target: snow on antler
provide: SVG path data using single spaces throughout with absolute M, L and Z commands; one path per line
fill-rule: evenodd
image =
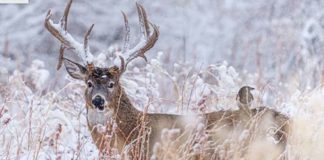
M 90 34 L 94 26 L 94 24 L 92 24 L 88 31 L 86 33 L 84 37 L 84 41 L 83 44 L 75 40 L 71 34 L 67 32 L 67 19 L 71 5 L 73 0 L 70 0 L 67 5 L 65 9 L 64 14 L 61 19 L 59 23 L 54 23 L 51 18 L 52 14 L 51 15 L 51 10 L 48 11 L 45 21 L 45 28 L 56 38 L 62 43 L 60 50 L 60 56 L 59 60 L 58 69 L 60 68 L 62 61 L 63 57 L 63 53 L 65 48 L 74 50 L 76 54 L 80 57 L 83 62 L 88 65 L 93 63 L 93 56 L 90 51 L 89 43 L 88 42 Z
M 120 66 L 121 73 L 125 71 L 129 62 L 138 57 L 143 57 L 146 61 L 145 52 L 147 51 L 153 47 L 158 39 L 159 35 L 159 31 L 157 26 L 154 24 L 148 21 L 147 16 L 145 10 L 143 6 L 137 3 L 136 5 L 137 7 L 138 14 L 140 25 L 141 35 L 142 33 L 141 38 L 139 42 L 131 49 L 129 49 L 129 39 L 130 29 L 129 29 L 127 16 L 122 11 L 123 15 L 125 24 L 126 32 L 124 47 L 123 53 L 120 57 L 121 61 L 121 68 Z M 153 32 L 149 31 L 153 28 Z M 126 63 L 125 61 L 126 58 Z

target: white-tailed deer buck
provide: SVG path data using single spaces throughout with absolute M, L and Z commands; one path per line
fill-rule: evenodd
M 136 4 L 140 23 L 142 36 L 139 42 L 130 50 L 128 46 L 130 33 L 127 16 L 123 13 L 126 30 L 126 38 L 122 56 L 120 56 L 121 65 L 104 68 L 96 67 L 93 63 L 93 58 L 88 43 L 90 33 L 93 27 L 93 24 L 84 37 L 84 43 L 77 42 L 67 31 L 67 20 L 72 1 L 73 0 L 69 0 L 62 17 L 57 25 L 51 19 L 51 12 L 49 11 L 46 17 L 45 24 L 46 29 L 57 39 L 61 42 L 60 55 L 58 69 L 63 61 L 66 69 L 70 76 L 76 79 L 82 80 L 86 83 L 85 96 L 88 126 L 95 144 L 102 153 L 113 147 L 117 148 L 121 153 L 127 144 L 136 144 L 141 140 L 142 148 L 137 152 L 132 152 L 132 156 L 141 159 L 147 159 L 148 155 L 152 155 L 152 150 L 154 143 L 160 141 L 160 134 L 164 128 L 180 128 L 182 131 L 185 127 L 183 120 L 191 117 L 188 116 L 165 114 L 146 113 L 135 108 L 129 99 L 120 83 L 120 78 L 127 68 L 127 65 L 133 60 L 138 57 L 144 58 L 146 61 L 145 53 L 153 47 L 159 36 L 158 27 L 149 21 L 143 6 Z M 229 129 L 234 128 L 242 121 L 248 122 L 251 117 L 244 116 L 240 111 L 219 111 L 198 115 L 203 118 L 203 122 L 206 126 L 206 130 L 210 130 L 219 126 Z M 250 112 L 255 118 L 261 120 L 267 117 L 271 119 L 271 121 L 276 127 L 274 134 L 275 138 L 284 146 L 286 144 L 288 128 L 288 118 L 276 111 L 262 107 L 251 109 Z M 83 65 L 63 57 L 64 49 L 71 49 L 76 52 L 83 62 Z M 137 153 L 145 151 L 143 155 Z M 104 125 L 103 129 L 99 127 Z M 112 126 L 111 120 L 114 122 Z M 215 136 L 220 138 L 222 136 Z

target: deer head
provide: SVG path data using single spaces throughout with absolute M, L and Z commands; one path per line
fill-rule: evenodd
M 144 9 L 140 4 L 136 4 L 142 35 L 139 42 L 134 47 L 130 49 L 129 44 L 130 30 L 126 14 L 122 12 L 124 18 L 126 33 L 124 45 L 122 53 L 119 57 L 121 66 L 113 66 L 105 68 L 97 67 L 93 62 L 93 56 L 90 51 L 89 43 L 88 42 L 90 34 L 94 26 L 93 23 L 84 36 L 84 42 L 82 43 L 77 42 L 67 31 L 67 22 L 69 11 L 73 0 L 69 0 L 65 9 L 64 14 L 59 22 L 56 25 L 51 19 L 51 10 L 49 10 L 45 20 L 45 27 L 53 36 L 61 42 L 59 61 L 57 68 L 58 70 L 60 68 L 63 61 L 68 74 L 75 79 L 83 80 L 86 84 L 85 96 L 88 109 L 95 109 L 99 112 L 109 108 L 110 104 L 120 91 L 121 87 L 119 81 L 120 78 L 127 68 L 127 65 L 133 60 L 138 57 L 143 57 L 146 61 L 145 53 L 153 47 L 158 38 L 159 34 L 157 26 L 148 21 L 146 13 Z M 75 62 L 64 57 L 64 49 L 71 49 L 78 55 L 83 62 L 82 64 Z

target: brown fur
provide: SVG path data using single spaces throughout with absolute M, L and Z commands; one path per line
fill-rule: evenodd
M 144 140 L 144 145 L 134 145 L 135 151 L 131 151 L 134 159 L 148 159 L 149 155 L 152 154 L 152 149 L 155 143 L 161 141 L 161 134 L 164 128 L 179 128 L 182 132 L 186 128 L 186 124 L 185 120 L 193 117 L 167 114 L 157 114 L 147 113 L 137 110 L 130 101 L 119 83 L 119 79 L 123 72 L 127 69 L 127 65 L 134 59 L 140 57 L 146 59 L 145 52 L 152 48 L 158 39 L 159 35 L 159 31 L 158 27 L 147 19 L 147 15 L 143 6 L 136 4 L 138 12 L 143 35 L 145 38 L 145 45 L 142 40 L 132 49 L 128 49 L 129 37 L 129 29 L 127 17 L 123 12 L 126 31 L 126 38 L 124 47 L 127 57 L 119 56 L 121 63 L 120 67 L 101 68 L 95 67 L 91 59 L 88 40 L 93 26 L 93 24 L 84 36 L 83 49 L 83 53 L 77 50 L 80 46 L 71 42 L 71 37 L 67 38 L 63 31 L 66 31 L 67 18 L 73 0 L 69 0 L 65 9 L 64 14 L 59 24 L 53 25 L 51 18 L 51 12 L 49 11 L 45 20 L 45 28 L 56 38 L 62 43 L 61 48 L 58 68 L 60 68 L 63 59 L 66 68 L 69 74 L 76 79 L 84 80 L 88 86 L 85 92 L 85 96 L 88 118 L 88 126 L 94 141 L 97 146 L 102 153 L 109 152 L 110 148 L 117 147 L 121 154 L 126 144 L 142 142 L 139 140 Z M 215 141 L 225 140 L 237 128 L 253 130 L 257 132 L 264 132 L 268 124 L 275 126 L 274 135 L 276 140 L 280 141 L 279 145 L 285 148 L 289 131 L 289 118 L 282 114 L 274 110 L 263 107 L 253 109 L 249 109 L 248 115 L 240 110 L 236 111 L 220 111 L 199 115 L 206 126 L 207 131 Z M 64 48 L 72 49 L 78 53 L 86 66 L 81 65 L 70 60 L 64 58 Z M 106 117 L 102 112 L 109 113 L 107 119 L 112 119 L 112 122 L 107 123 L 106 130 L 101 131 L 95 123 L 97 122 L 96 116 L 100 117 L 99 122 L 100 125 Z M 89 117 L 90 110 L 93 118 L 90 124 Z M 95 96 L 100 98 L 98 103 L 92 101 L 96 100 Z M 221 132 L 214 132 L 221 129 L 225 130 Z M 138 153 L 144 151 L 145 156 Z M 143 146 L 143 148 L 138 148 L 138 146 Z
M 69 74 L 73 77 L 78 79 L 82 79 L 89 85 L 85 91 L 85 96 L 88 118 L 88 126 L 94 141 L 101 153 L 107 153 L 113 147 L 118 149 L 120 153 L 124 153 L 125 146 L 132 143 L 131 155 L 138 159 L 147 159 L 152 153 L 153 146 L 157 142 L 161 142 L 161 134 L 164 128 L 169 129 L 178 128 L 182 132 L 186 131 L 188 123 L 193 123 L 185 121 L 194 118 L 195 123 L 197 117 L 191 116 L 166 114 L 148 113 L 137 110 L 128 98 L 119 82 L 120 74 L 118 67 L 102 68 L 94 68 L 90 71 L 86 68 L 72 61 L 65 59 L 65 66 Z M 213 141 L 221 142 L 229 138 L 233 134 L 237 136 L 241 131 L 250 130 L 265 136 L 270 124 L 271 129 L 275 128 L 273 135 L 283 149 L 285 148 L 289 131 L 289 118 L 274 110 L 264 107 L 260 107 L 255 109 L 250 109 L 249 115 L 240 110 L 230 111 L 219 111 L 198 115 L 207 128 L 206 132 L 209 133 Z M 104 109 L 99 112 L 91 101 L 99 94 L 104 99 L 105 103 Z M 98 130 L 98 124 L 106 126 L 106 131 Z M 248 140 L 252 139 L 251 134 L 244 146 L 248 146 Z M 185 139 L 185 137 L 190 137 L 190 135 L 186 135 L 181 138 Z M 106 124 L 106 119 L 110 121 Z M 114 85 L 109 87 L 112 82 Z M 100 119 L 99 122 L 96 118 Z
M 119 85 L 118 88 L 118 92 L 115 97 L 114 97 L 110 107 L 114 109 L 114 119 L 116 122 L 118 129 L 116 133 L 111 142 L 118 142 L 116 143 L 111 143 L 108 145 L 103 145 L 104 138 L 104 134 L 97 133 L 95 128 L 93 126 L 89 126 L 89 130 L 92 131 L 92 137 L 95 142 L 97 146 L 102 152 L 109 147 L 116 146 L 121 153 L 124 146 L 134 141 L 139 136 L 140 132 L 140 127 L 143 122 L 143 117 L 145 116 L 144 122 L 146 122 L 145 126 L 151 130 L 151 134 L 149 136 L 149 146 L 147 151 L 151 154 L 155 142 L 161 141 L 161 133 L 164 128 L 179 128 L 183 130 L 184 126 L 182 121 L 186 116 L 167 114 L 145 113 L 136 109 L 132 104 L 123 90 Z M 238 123 L 251 120 L 251 119 L 243 114 L 238 110 L 234 111 L 221 111 L 213 112 L 201 115 L 199 116 L 203 116 L 208 129 L 212 129 L 216 125 L 225 125 L 231 128 L 235 128 Z M 250 109 L 253 116 L 252 118 L 258 119 L 262 119 L 265 115 L 269 115 L 273 120 L 273 122 L 279 127 L 275 135 L 277 140 L 280 141 L 281 145 L 285 147 L 287 140 L 287 134 L 289 133 L 288 118 L 282 114 L 274 110 L 265 108 L 266 107 L 262 107 L 255 109 Z

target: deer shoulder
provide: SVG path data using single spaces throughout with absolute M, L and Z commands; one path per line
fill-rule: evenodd
M 88 128 L 94 142 L 101 152 L 106 152 L 113 147 L 118 148 L 120 153 L 124 151 L 125 146 L 137 143 L 141 140 L 145 140 L 144 150 L 152 154 L 152 147 L 157 141 L 161 141 L 161 134 L 164 129 L 171 129 L 176 128 L 182 131 L 186 128 L 187 123 L 185 120 L 192 119 L 192 116 L 186 116 L 166 114 L 160 114 L 146 113 L 135 108 L 120 83 L 120 79 L 127 69 L 128 64 L 137 58 L 142 58 L 146 60 L 145 54 L 154 46 L 159 36 L 159 31 L 157 26 L 153 23 L 149 21 L 144 7 L 140 4 L 136 4 L 140 25 L 141 34 L 140 39 L 131 49 L 129 45 L 130 31 L 127 16 L 123 12 L 123 16 L 126 30 L 124 46 L 121 55 L 119 56 L 120 62 L 119 66 L 113 65 L 106 67 L 99 67 L 94 63 L 93 58 L 89 44 L 89 39 L 94 26 L 93 24 L 85 34 L 83 42 L 78 42 L 67 30 L 67 19 L 73 0 L 69 0 L 64 11 L 62 18 L 58 23 L 54 23 L 51 16 L 51 11 L 48 12 L 45 21 L 45 28 L 61 43 L 58 66 L 58 70 L 63 63 L 68 74 L 75 79 L 83 81 L 85 85 L 84 94 L 84 100 L 87 113 Z M 240 111 L 218 111 L 205 114 L 198 115 L 206 126 L 207 131 L 224 125 L 226 129 L 231 129 L 238 125 L 243 121 L 250 122 L 247 118 L 242 115 Z M 269 116 L 280 128 L 280 130 L 284 130 L 287 117 L 273 110 L 262 107 L 262 108 L 248 110 L 253 116 L 262 120 Z M 82 62 L 76 62 L 65 57 L 64 52 L 65 49 L 69 49 L 75 52 L 80 58 Z M 278 138 L 284 137 L 284 131 L 279 134 Z

